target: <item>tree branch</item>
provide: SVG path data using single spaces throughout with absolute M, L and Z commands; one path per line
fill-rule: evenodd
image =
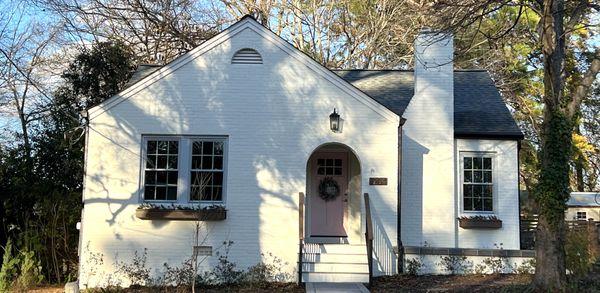
M 600 49 L 595 49 L 594 56 L 592 60 L 586 73 L 584 74 L 580 84 L 576 88 L 571 101 L 568 106 L 567 110 L 570 117 L 573 117 L 577 112 L 583 100 L 587 96 L 592 85 L 596 79 L 596 77 L 600 71 Z

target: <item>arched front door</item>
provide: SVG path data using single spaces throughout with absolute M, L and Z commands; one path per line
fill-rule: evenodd
M 310 195 L 310 233 L 312 237 L 346 237 L 347 234 L 344 228 L 344 219 L 346 204 L 348 201 L 348 152 L 333 152 L 321 151 L 312 154 L 310 168 L 308 172 L 311 177 Z M 322 181 L 329 179 L 335 181 L 339 187 L 339 195 L 332 199 L 326 200 L 320 196 L 319 187 Z

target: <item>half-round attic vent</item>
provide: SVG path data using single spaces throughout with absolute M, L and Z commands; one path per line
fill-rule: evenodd
M 234 64 L 262 64 L 263 62 L 261 55 L 255 50 L 250 48 L 245 48 L 239 50 L 233 55 L 231 63 Z

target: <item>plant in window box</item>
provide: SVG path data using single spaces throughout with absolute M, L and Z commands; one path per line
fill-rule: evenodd
M 502 221 L 494 215 L 486 216 L 477 215 L 475 216 L 463 216 L 458 218 L 459 222 L 459 226 L 464 229 L 497 229 L 502 227 Z
M 218 221 L 226 219 L 226 210 L 224 206 L 220 205 L 214 205 L 202 207 L 194 205 L 194 206 L 177 205 L 173 204 L 169 205 L 159 205 L 148 203 L 144 203 L 139 206 L 136 211 L 136 217 L 145 220 L 172 220 L 195 221 Z

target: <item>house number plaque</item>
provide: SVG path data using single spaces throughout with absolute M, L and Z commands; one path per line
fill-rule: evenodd
M 388 178 L 378 177 L 372 177 L 370 178 L 369 179 L 369 185 L 387 185 L 388 183 Z

